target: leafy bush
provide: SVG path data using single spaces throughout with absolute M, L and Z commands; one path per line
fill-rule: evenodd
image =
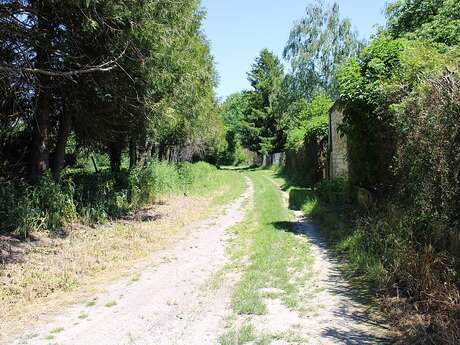
M 177 192 L 180 188 L 179 174 L 175 166 L 167 162 L 160 162 L 153 160 L 148 163 L 146 167 L 136 172 L 137 176 L 137 185 L 140 195 L 140 204 L 147 204 L 156 201 L 159 197 L 173 192 Z
M 292 129 L 288 132 L 286 144 L 286 149 L 295 152 L 299 152 L 302 148 L 304 144 L 305 136 L 306 133 L 305 128 L 298 127 Z
M 333 180 L 325 180 L 318 183 L 315 187 L 317 193 L 320 198 L 324 201 L 328 203 L 339 204 L 343 204 L 346 200 L 346 199 L 349 194 L 349 186 L 348 182 L 344 179 L 337 179 Z
M 128 184 L 128 176 L 125 172 L 114 174 L 109 171 L 102 171 L 99 173 L 89 173 L 85 171 L 71 174 L 65 177 L 73 182 L 75 187 L 74 198 L 78 213 L 84 222 L 91 223 L 102 223 L 110 219 L 119 217 L 125 214 L 129 211 L 130 207 L 128 200 L 128 192 L 126 188 Z
M 418 319 L 413 322 L 423 334 L 427 334 L 438 343 L 456 343 L 460 338 L 460 325 L 455 313 L 455 305 L 460 302 L 460 293 L 455 286 L 460 270 L 460 243 L 459 239 L 460 189 L 459 174 L 460 140 L 460 79 L 455 61 L 459 61 L 459 52 L 454 48 L 437 49 L 422 42 L 403 39 L 394 40 L 384 33 L 370 44 L 356 60 L 348 63 L 339 74 L 343 102 L 345 106 L 345 122 L 343 128 L 348 140 L 352 184 L 365 187 L 375 193 L 377 204 L 368 216 L 361 215 L 342 240 L 342 248 L 346 250 L 352 262 L 368 276 L 375 277 L 376 272 L 365 268 L 366 261 L 379 262 L 384 279 L 376 279 L 380 288 L 407 299 L 406 310 L 417 311 Z M 414 333 L 413 325 L 407 326 Z
M 45 230 L 54 231 L 60 229 L 69 222 L 76 218 L 76 209 L 72 196 L 73 188 L 70 183 L 57 184 L 49 174 L 43 177 L 38 185 L 34 186 L 28 186 L 24 181 L 10 182 L 3 182 L 0 186 L 0 200 L 2 200 L 0 207 L 0 226 L 7 231 L 16 231 L 18 235 L 25 236 L 31 231 L 41 231 Z
M 314 117 L 308 121 L 305 127 L 305 133 L 304 138 L 306 142 L 317 141 L 327 136 L 328 132 L 329 120 L 328 114 L 324 114 L 320 116 Z
M 395 183 L 395 177 L 393 167 L 393 160 L 400 137 L 404 130 L 396 123 L 394 113 L 391 108 L 400 103 L 412 92 L 418 92 L 426 77 L 439 75 L 446 66 L 452 65 L 451 61 L 458 61 L 458 53 L 453 49 L 441 52 L 423 42 L 395 39 L 384 33 L 379 36 L 362 52 L 357 60 L 351 60 L 342 66 L 338 74 L 338 79 L 340 87 L 341 101 L 344 106 L 345 119 L 341 129 L 347 136 L 349 147 L 350 177 L 352 184 L 386 195 Z
M 328 120 L 329 112 L 334 102 L 328 97 L 321 95 L 317 95 L 311 102 L 306 105 L 302 114 L 303 118 L 300 119 L 299 123 L 288 131 L 287 136 L 286 149 L 296 152 L 299 152 L 304 144 L 311 142 L 318 141 L 327 136 L 328 130 Z
M 392 34 L 397 37 L 405 36 L 415 38 L 420 38 L 432 42 L 436 42 L 448 45 L 460 45 L 460 3 L 455 0 L 415 0 L 409 1 L 396 1 L 387 5 L 387 16 L 389 20 L 389 29 Z

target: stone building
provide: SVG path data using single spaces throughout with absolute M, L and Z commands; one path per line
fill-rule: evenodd
M 339 130 L 340 125 L 343 123 L 344 115 L 339 102 L 336 102 L 331 109 L 329 115 L 329 127 L 328 160 L 328 176 L 330 179 L 343 178 L 348 178 L 349 174 L 348 152 L 347 139 Z

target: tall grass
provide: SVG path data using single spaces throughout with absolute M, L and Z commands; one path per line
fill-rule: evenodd
M 312 218 L 320 230 L 321 234 L 337 252 L 346 254 L 347 258 L 347 271 L 352 272 L 354 277 L 360 276 L 360 281 L 365 280 L 369 287 L 376 288 L 384 286 L 388 280 L 388 273 L 384 268 L 379 259 L 379 255 L 374 246 L 369 245 L 368 234 L 363 232 L 364 228 L 359 228 L 356 224 L 352 224 L 345 216 L 349 213 L 345 210 L 346 202 L 349 198 L 349 192 L 346 180 L 336 180 L 332 181 L 324 181 L 311 188 L 289 187 L 289 203 L 291 208 L 295 209 L 302 210 L 304 214 Z
M 428 225 L 419 223 L 417 211 L 387 200 L 378 200 L 370 203 L 369 207 L 364 208 L 350 203 L 350 193 L 342 181 L 326 181 L 309 188 L 285 186 L 290 191 L 290 207 L 300 209 L 315 221 L 321 233 L 335 250 L 346 258 L 345 271 L 352 282 L 377 293 L 396 327 L 402 331 L 401 343 L 440 344 L 457 344 L 460 337 L 460 321 L 458 309 L 460 298 L 458 269 L 455 269 L 455 261 L 447 251 L 436 250 L 436 237 L 433 230 L 429 243 L 425 242 L 427 228 L 431 230 L 438 225 L 434 220 L 434 216 L 425 220 Z M 448 238 L 448 232 L 443 233 Z
M 189 163 L 173 164 L 167 162 L 151 161 L 144 168 L 113 174 L 107 170 L 96 173 L 85 171 L 78 171 L 69 173 L 59 182 L 55 181 L 49 174 L 45 175 L 37 185 L 30 185 L 23 181 L 0 181 L 0 231 L 26 237 L 30 232 L 43 231 L 57 232 L 71 222 L 76 220 L 86 223 L 100 223 L 123 216 L 140 208 L 170 195 L 196 193 L 215 185 L 220 180 L 216 177 L 217 169 L 213 166 L 203 162 L 193 164 Z

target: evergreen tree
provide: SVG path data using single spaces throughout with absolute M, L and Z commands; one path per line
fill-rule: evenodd
M 248 79 L 254 89 L 248 93 L 249 101 L 249 109 L 246 113 L 242 123 L 242 133 L 243 144 L 254 152 L 267 153 L 274 152 L 282 148 L 283 144 L 282 139 L 282 132 L 280 129 L 280 115 L 275 106 L 276 98 L 280 91 L 284 76 L 283 67 L 279 59 L 271 52 L 266 49 L 264 49 L 256 60 L 248 74 Z

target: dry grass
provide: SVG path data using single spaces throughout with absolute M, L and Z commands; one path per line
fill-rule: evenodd
M 184 226 L 205 218 L 215 207 L 227 200 L 222 196 L 234 193 L 235 186 L 224 185 L 217 191 L 210 193 L 205 197 L 171 197 L 166 202 L 154 206 L 149 212 L 161 215 L 155 222 L 128 221 L 115 223 L 94 229 L 76 225 L 71 228 L 67 237 L 62 239 L 45 237 L 32 246 L 27 246 L 21 258 L 12 263 L 0 265 L 0 334 L 5 334 L 19 330 L 26 322 L 29 326 L 32 320 L 43 319 L 43 315 L 72 303 L 85 301 L 97 291 L 96 287 L 102 283 L 128 273 L 128 269 L 154 252 L 165 248 L 181 238 L 187 236 Z
M 408 249 L 408 254 L 403 267 L 393 274 L 399 279 L 398 283 L 404 287 L 397 291 L 390 291 L 383 299 L 383 304 L 400 333 L 397 338 L 399 344 L 423 345 L 427 344 L 459 344 L 460 334 L 460 292 L 450 278 L 450 274 L 447 269 L 447 258 L 435 252 L 431 246 L 427 246 L 422 250 L 417 251 Z

